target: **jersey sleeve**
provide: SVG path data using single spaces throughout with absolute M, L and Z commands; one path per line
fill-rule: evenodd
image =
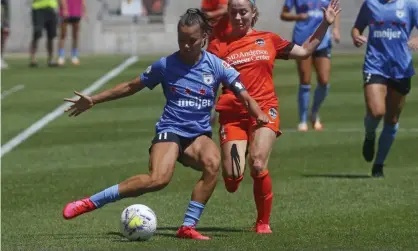
M 275 51 L 276 51 L 276 59 L 283 59 L 287 60 L 289 57 L 289 55 L 294 46 L 294 43 L 284 39 L 277 35 L 272 33 L 271 36 L 271 37 Z
M 284 5 L 284 7 L 287 7 L 290 11 L 294 6 L 294 0 L 285 0 Z
M 159 84 L 163 82 L 164 76 L 164 74 L 165 64 L 163 59 L 160 59 L 147 68 L 145 72 L 140 75 L 140 81 L 147 87 L 152 90 L 153 89 Z
M 367 2 L 366 0 L 362 5 L 359 12 L 354 25 L 354 28 L 356 28 L 362 31 L 368 26 L 369 22 L 369 18 L 371 14 L 368 9 Z
M 220 59 L 218 59 L 217 62 L 216 70 L 219 77 L 220 82 L 222 82 L 226 87 L 230 89 L 233 88 L 233 85 L 236 79 L 239 77 L 240 73 L 237 71 L 230 65 L 226 62 Z
M 411 15 L 411 21 L 412 25 L 414 25 L 418 30 L 418 1 L 416 0 L 412 0 L 414 1 L 410 1 Z

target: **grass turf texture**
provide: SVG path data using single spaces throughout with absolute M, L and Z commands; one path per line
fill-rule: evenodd
M 261 236 L 248 231 L 256 216 L 252 193 L 252 180 L 247 170 L 244 181 L 237 193 L 228 195 L 221 180 L 204 212 L 198 230 L 214 238 L 209 243 L 175 239 L 175 232 L 181 223 L 193 187 L 200 174 L 179 164 L 170 185 L 163 191 L 110 204 L 102 209 L 70 221 L 63 221 L 62 208 L 67 202 L 90 195 L 131 176 L 148 170 L 148 148 L 154 133 L 154 125 L 161 113 L 165 101 L 159 87 L 152 91 L 146 90 L 131 97 L 98 106 L 77 118 L 60 117 L 2 158 L 2 232 L 2 250 L 67 249 L 120 250 L 124 249 L 147 250 L 155 248 L 170 250 L 198 250 L 210 248 L 214 250 L 336 250 L 418 250 L 418 157 L 416 148 L 418 131 L 399 132 L 388 160 L 384 179 L 369 179 L 370 166 L 361 157 L 362 131 L 364 111 L 362 88 L 362 56 L 334 55 L 330 94 L 321 111 L 321 117 L 328 131 L 321 132 L 295 133 L 297 118 L 296 100 L 298 79 L 294 62 L 278 61 L 274 73 L 281 105 L 280 112 L 284 133 L 276 143 L 269 165 L 275 195 L 271 223 L 273 235 Z M 26 88 L 7 97 L 2 101 L 2 145 L 63 102 L 63 97 L 72 97 L 72 90 L 82 90 L 122 61 L 123 57 L 82 57 L 82 67 L 28 69 L 26 60 L 16 59 L 7 60 L 12 68 L 2 72 L 2 91 L 23 83 Z M 158 219 L 158 232 L 149 242 L 129 242 L 119 235 L 119 219 L 123 208 L 134 203 L 146 204 L 156 212 Z M 401 128 L 410 129 L 417 128 L 418 115 L 415 108 L 418 104 L 417 78 L 413 78 L 412 90 L 401 118 Z M 102 88 L 108 88 L 122 81 L 137 77 L 153 60 L 149 58 L 134 65 Z M 349 131 L 334 131 L 343 128 Z

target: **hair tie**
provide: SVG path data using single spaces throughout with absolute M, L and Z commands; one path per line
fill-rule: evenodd
M 195 8 L 190 8 L 185 12 L 188 14 L 198 14 L 199 12 L 199 10 Z
M 256 5 L 255 0 L 249 0 L 252 5 L 255 6 Z

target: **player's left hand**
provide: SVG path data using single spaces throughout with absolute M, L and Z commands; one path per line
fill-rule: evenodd
M 340 0 L 331 0 L 331 1 L 327 8 L 325 10 L 324 6 L 322 9 L 324 13 L 324 19 L 329 25 L 333 24 L 337 16 L 341 11 L 342 10 L 340 7 Z
M 66 98 L 63 100 L 65 101 L 73 103 L 74 104 L 65 109 L 65 112 L 72 112 L 68 115 L 71 117 L 71 116 L 75 116 L 75 117 L 93 107 L 94 103 L 92 97 L 82 94 L 76 91 L 74 93 L 79 97 L 78 99 L 74 99 Z
M 408 46 L 411 50 L 415 51 L 418 50 L 418 37 L 415 37 L 411 38 L 408 42 Z
M 260 125 L 264 125 L 270 123 L 269 117 L 264 113 L 263 113 L 257 117 L 256 120 L 257 124 Z
M 335 28 L 332 30 L 332 35 L 334 40 L 336 43 L 340 43 L 340 40 L 341 38 L 339 29 Z

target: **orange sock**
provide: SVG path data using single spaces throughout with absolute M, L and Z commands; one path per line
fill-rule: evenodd
M 243 179 L 243 175 L 242 175 L 237 178 L 229 177 L 224 177 L 224 181 L 226 189 L 228 192 L 233 193 L 237 191 L 239 187 L 240 183 Z
M 251 175 L 254 181 L 253 188 L 254 198 L 257 210 L 257 223 L 269 224 L 270 214 L 271 216 L 272 202 L 273 196 L 272 189 L 272 185 L 271 178 L 267 169 L 261 173 L 257 174 L 252 173 Z

